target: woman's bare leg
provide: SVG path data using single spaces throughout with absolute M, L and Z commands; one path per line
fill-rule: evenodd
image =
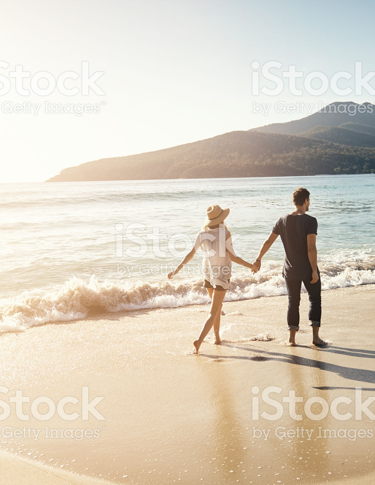
M 220 316 L 222 305 L 226 292 L 227 291 L 217 291 L 213 290 L 212 295 L 212 301 L 210 310 L 210 314 L 205 323 L 198 340 L 194 341 L 195 353 L 198 353 L 201 344 L 214 324 L 217 317 L 219 318 L 219 326 L 220 324 Z
M 215 341 L 214 344 L 218 345 L 221 343 L 220 332 L 220 324 L 222 311 L 222 305 L 220 311 L 215 319 L 213 326 L 214 330 L 215 337 Z M 213 288 L 207 288 L 207 291 L 209 295 L 211 300 L 212 300 L 213 294 Z

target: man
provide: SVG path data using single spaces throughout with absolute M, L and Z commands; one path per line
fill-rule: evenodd
M 318 223 L 316 219 L 306 214 L 310 205 L 310 192 L 304 188 L 298 188 L 293 194 L 293 202 L 296 207 L 295 211 L 279 219 L 275 225 L 269 237 L 264 243 L 254 264 L 260 269 L 261 265 L 261 260 L 280 234 L 285 250 L 285 257 L 283 273 L 288 294 L 288 311 L 287 315 L 288 327 L 290 333 L 288 345 L 296 345 L 295 339 L 296 333 L 299 329 L 299 322 L 300 318 L 299 311 L 301 286 L 303 282 L 309 296 L 310 305 L 309 316 L 313 332 L 313 344 L 320 347 L 327 345 L 319 336 L 321 317 L 321 283 L 319 271 L 317 264 L 317 255 L 316 240 Z

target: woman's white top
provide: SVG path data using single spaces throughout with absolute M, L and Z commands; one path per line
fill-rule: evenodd
M 221 227 L 213 229 L 208 228 L 200 232 L 197 236 L 194 247 L 196 251 L 201 248 L 203 252 L 203 263 L 202 267 L 205 279 L 209 281 L 212 286 L 219 285 L 228 290 L 231 273 L 232 263 L 229 254 L 229 252 L 235 255 L 231 235 L 228 239 L 229 232 L 223 224 Z

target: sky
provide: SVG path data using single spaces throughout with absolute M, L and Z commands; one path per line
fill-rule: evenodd
M 371 21 L 375 13 L 374 1 L 320 0 L 312 1 L 245 0 L 29 0 L 0 0 L 1 15 L 0 20 L 0 183 L 17 182 L 41 182 L 57 174 L 64 168 L 103 158 L 131 155 L 192 142 L 236 130 L 246 130 L 275 122 L 284 122 L 303 117 L 334 101 L 375 102 L 374 90 L 363 88 L 356 93 L 354 79 L 355 63 L 360 63 L 364 75 L 375 71 L 373 48 L 375 36 Z M 337 73 L 344 71 L 352 75 L 352 79 L 341 79 L 337 84 L 339 89 L 353 88 L 348 94 L 327 88 L 324 93 L 317 93 L 322 82 L 314 78 L 309 89 L 303 83 L 298 95 L 287 83 L 288 79 L 282 76 L 291 66 L 302 73 L 297 82 L 304 83 L 309 74 L 318 71 L 330 80 Z M 279 94 L 262 92 L 266 87 L 273 91 L 276 84 L 260 71 L 269 62 L 280 63 L 269 72 L 277 73 L 285 88 Z M 255 90 L 254 75 L 259 72 L 259 94 Z

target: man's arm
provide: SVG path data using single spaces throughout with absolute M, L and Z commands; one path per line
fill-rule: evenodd
M 259 270 L 261 266 L 261 260 L 263 257 L 271 247 L 277 238 L 278 234 L 271 232 L 270 236 L 268 238 L 263 244 L 261 249 L 257 257 L 257 259 L 255 263 L 254 262 L 255 265 L 258 269 Z
M 312 284 L 316 283 L 319 279 L 317 268 L 317 257 L 316 238 L 316 234 L 310 234 L 308 235 L 307 236 L 307 242 L 308 256 L 309 260 L 312 270 L 312 277 L 311 284 Z

